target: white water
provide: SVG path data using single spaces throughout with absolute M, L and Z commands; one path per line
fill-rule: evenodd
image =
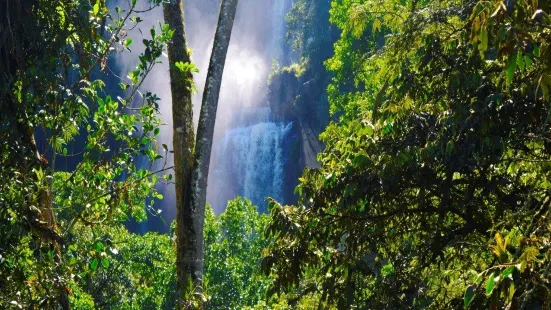
M 286 124 L 272 119 L 265 109 L 258 111 L 256 116 L 265 120 L 257 122 L 246 119 L 243 124 L 227 131 L 223 137 L 216 145 L 215 153 L 218 155 L 211 160 L 211 172 L 210 176 L 211 184 L 217 186 L 214 190 L 209 190 L 209 201 L 216 210 L 222 210 L 228 201 L 238 195 L 248 198 L 256 205 L 262 208 L 265 204 L 265 198 L 269 196 L 281 201 L 284 178 L 283 140 L 289 133 L 292 127 L 291 123 Z
M 274 116 L 266 105 L 267 81 L 273 58 L 284 63 L 285 35 L 285 15 L 293 0 L 241 0 L 239 7 L 224 75 L 217 119 L 207 194 L 207 202 L 211 204 L 216 213 L 220 213 L 225 209 L 227 201 L 238 196 L 246 197 L 263 210 L 266 204 L 265 199 L 270 196 L 281 201 L 284 182 L 284 162 L 283 141 L 291 131 L 292 125 Z

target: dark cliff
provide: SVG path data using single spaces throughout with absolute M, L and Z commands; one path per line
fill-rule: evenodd
M 285 168 L 286 176 L 285 201 L 292 201 L 293 192 L 300 176 L 305 167 L 316 168 L 320 166 L 316 158 L 318 153 L 322 151 L 324 146 L 318 139 L 319 134 L 323 131 L 330 121 L 329 108 L 326 89 L 332 77 L 324 66 L 325 60 L 332 56 L 333 44 L 338 38 L 338 30 L 330 24 L 329 19 L 330 0 L 297 0 L 286 19 L 288 28 L 287 39 L 289 49 L 293 49 L 298 60 L 287 66 L 282 66 L 274 64 L 270 78 L 268 101 L 272 111 L 287 120 L 294 122 L 298 139 L 289 143 L 290 147 L 300 151 L 289 152 Z

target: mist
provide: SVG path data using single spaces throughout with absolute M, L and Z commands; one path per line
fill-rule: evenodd
M 218 144 L 225 135 L 245 111 L 266 106 L 267 82 L 273 60 L 286 63 L 285 42 L 284 38 L 285 30 L 284 17 L 293 0 L 240 0 L 233 30 L 225 67 L 219 102 L 215 129 L 213 151 L 211 159 L 211 170 L 207 192 L 207 202 L 211 203 L 217 195 L 217 191 L 226 189 L 232 186 L 232 180 L 221 180 L 212 175 L 212 163 L 227 154 L 220 154 Z M 198 91 L 193 97 L 194 121 L 197 126 L 203 92 L 221 0 L 184 0 L 185 21 L 187 42 L 192 51 L 192 60 L 201 71 L 193 76 Z M 141 91 L 149 91 L 161 97 L 160 110 L 163 123 L 157 145 L 167 144 L 171 150 L 172 142 L 172 127 L 171 98 L 168 59 L 163 55 L 162 63 L 156 66 L 144 82 Z M 124 73 L 133 70 L 137 63 L 137 55 L 145 49 L 141 42 L 142 33 L 148 36 L 150 27 L 164 23 L 162 9 L 160 7 L 140 16 L 144 20 L 139 27 L 128 35 L 135 38 L 131 55 L 124 53 L 116 56 L 117 72 Z M 147 230 L 157 230 L 166 231 L 170 222 L 175 218 L 175 190 L 173 184 L 159 184 L 158 189 L 164 196 L 163 200 L 156 202 L 156 207 L 161 209 L 164 222 L 151 219 L 147 224 Z M 215 206 L 215 213 L 223 212 L 224 208 L 219 204 Z M 169 166 L 174 165 L 172 156 L 169 152 L 167 160 Z M 117 4 L 124 8 L 124 1 Z M 147 8 L 146 3 L 142 3 L 143 8 Z

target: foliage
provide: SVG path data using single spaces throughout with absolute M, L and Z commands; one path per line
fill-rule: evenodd
M 140 235 L 130 233 L 124 228 L 118 227 L 104 229 L 99 240 L 90 229 L 84 228 L 78 231 L 78 240 L 69 251 L 66 260 L 75 263 L 73 271 L 76 275 L 75 282 L 70 288 L 74 291 L 71 296 L 72 306 L 77 309 L 174 309 L 175 275 L 175 261 L 173 241 L 170 236 L 151 233 Z M 79 270 L 77 261 L 91 261 L 89 266 Z
M 323 167 L 305 172 L 297 189 L 300 199 L 297 206 L 282 206 L 272 201 L 269 234 L 274 239 L 263 260 L 263 269 L 275 278 L 274 293 L 294 293 L 297 298 L 310 298 L 313 292 L 322 292 L 319 300 L 323 305 L 341 308 L 405 309 L 494 308 L 516 309 L 549 306 L 549 225 L 550 187 L 549 76 L 551 72 L 551 21 L 547 16 L 549 1 L 452 1 L 334 0 L 331 7 L 331 21 L 343 31 L 327 67 L 334 75 L 328 91 L 332 112 L 340 115 L 338 122 L 332 123 L 321 136 L 327 147 L 319 157 Z
M 271 239 L 264 233 L 269 219 L 267 214 L 259 213 L 257 207 L 252 205 L 248 199 L 238 197 L 234 200 L 228 202 L 226 211 L 217 217 L 209 206 L 206 216 L 204 236 L 205 240 L 205 290 L 209 300 L 206 307 L 210 309 L 287 309 L 291 308 L 302 309 L 312 309 L 319 296 L 299 301 L 295 299 L 293 294 L 268 299 L 267 292 L 274 278 L 266 277 L 261 270 L 261 259 L 264 248 L 270 243 Z
M 174 240 L 171 236 L 151 233 L 142 236 L 130 233 L 124 228 L 105 228 L 100 238 L 90 229 L 82 227 L 74 236 L 78 237 L 66 260 L 73 263 L 81 260 L 94 262 L 97 257 L 97 264 L 86 266 L 84 271 L 72 271 L 77 275 L 71 298 L 73 307 L 84 309 L 174 309 L 175 295 L 175 254 Z M 259 309 L 267 309 L 265 298 L 269 282 L 260 271 L 261 252 L 268 242 L 262 233 L 268 219 L 267 214 L 258 214 L 256 206 L 246 199 L 239 198 L 229 202 L 227 210 L 218 217 L 208 208 L 205 225 L 205 287 L 204 298 L 208 298 L 207 309 L 244 309 L 255 306 Z M 88 249 L 79 251 L 76 246 Z
M 246 306 L 253 306 L 264 299 L 269 282 L 260 271 L 260 259 L 263 248 L 268 244 L 268 240 L 264 236 L 263 231 L 268 219 L 268 215 L 258 213 L 257 207 L 252 205 L 250 201 L 242 198 L 238 198 L 229 202 L 226 211 L 216 218 L 210 207 L 207 212 L 205 228 L 205 280 L 207 292 L 211 297 L 207 308 L 214 309 L 241 309 Z
M 184 84 L 189 85 L 190 85 L 191 89 L 189 89 L 193 92 L 197 92 L 197 89 L 192 77 L 191 73 L 199 73 L 199 69 L 196 67 L 194 63 L 177 62 L 173 65 L 178 69 L 181 77 L 184 77 Z
M 173 32 L 165 25 L 150 29 L 150 37 L 143 38 L 145 49 L 140 55 L 137 67 L 128 73 L 127 79 L 119 79 L 119 95 L 115 100 L 104 88 L 116 83 L 109 67 L 111 55 L 129 50 L 133 40 L 126 34 L 141 23 L 135 0 L 128 3 L 128 7 L 109 10 L 103 1 L 63 1 L 27 0 L 7 3 L 5 13 L 10 23 L 0 29 L 1 38 L 11 32 L 11 41 L 0 48 L 7 61 L 18 65 L 2 73 L 2 90 L 0 98 L 0 132 L 3 143 L 0 149 L 0 177 L 3 181 L 0 188 L 0 308 L 14 307 L 34 309 L 67 308 L 67 294 L 76 302 L 72 293 L 86 291 L 81 282 L 98 269 L 110 267 L 110 262 L 100 241 L 108 228 L 121 227 L 129 218 L 144 219 L 147 211 L 153 211 L 151 197 L 160 198 L 153 188 L 158 179 L 156 172 L 145 166 L 164 158 L 156 152 L 155 139 L 160 132 L 158 114 L 158 97 L 149 92 L 138 93 L 142 83 L 158 60 Z M 102 303 L 87 292 L 78 300 L 80 304 Z M 60 162 L 77 160 L 73 168 L 60 169 Z M 159 0 L 149 2 L 153 7 L 159 4 Z M 137 158 L 146 165 L 137 165 Z
M 551 222 L 550 141 L 551 25 L 549 1 L 371 0 L 338 0 L 328 1 L 296 0 L 288 17 L 289 39 L 301 56 L 300 61 L 273 74 L 271 88 L 287 82 L 300 119 L 329 101 L 335 120 L 321 136 L 327 147 L 319 157 L 321 169 L 305 171 L 296 190 L 300 198 L 296 207 L 270 202 L 271 216 L 259 214 L 249 201 L 238 197 L 219 218 L 207 207 L 205 230 L 205 263 L 204 294 L 196 294 L 197 302 L 213 309 L 339 309 L 358 308 L 381 309 L 520 309 L 549 308 L 551 301 Z M 163 197 L 154 190 L 160 174 L 171 167 L 152 172 L 151 166 L 168 154 L 157 154 L 156 138 L 160 132 L 157 96 L 148 92 L 135 96 L 174 33 L 166 26 L 151 28 L 136 67 L 123 80 L 113 75 L 108 63 L 113 54 L 128 51 L 134 41 L 126 34 L 141 23 L 135 0 L 110 12 L 104 0 L 27 0 L 8 3 L 0 16 L 0 139 L 0 228 L 0 308 L 41 309 L 73 308 L 168 309 L 175 308 L 175 241 L 170 235 L 133 235 L 123 227 L 129 218 L 144 219 L 147 211 L 156 214 L 152 202 Z M 325 47 L 331 44 L 336 26 L 341 33 L 323 73 L 320 64 L 329 57 Z M 197 70 L 191 63 L 178 62 L 174 65 L 185 78 Z M 318 112 L 311 127 L 323 127 L 325 117 Z M 70 160 L 75 164 L 62 170 L 59 164 Z M 121 88 L 112 93 L 113 80 Z M 327 93 L 315 90 L 328 84 Z
M 100 238 L 87 228 L 79 229 L 76 235 L 79 239 L 71 249 L 66 260 L 74 263 L 81 260 L 93 262 L 83 270 L 72 270 L 77 276 L 71 297 L 73 307 L 85 309 L 99 308 L 118 309 L 174 309 L 175 293 L 175 261 L 174 240 L 171 236 L 151 233 L 142 236 L 130 233 L 124 228 L 105 228 Z M 267 214 L 260 214 L 249 200 L 238 198 L 229 202 L 226 211 L 219 216 L 215 215 L 211 208 L 207 208 L 205 227 L 205 284 L 203 296 L 208 299 L 207 308 L 214 309 L 264 309 L 269 308 L 265 297 L 270 280 L 264 276 L 260 270 L 261 253 L 268 241 L 262 233 L 268 219 Z M 88 249 L 87 251 L 78 251 L 76 246 Z M 277 301 L 285 306 L 285 301 Z M 92 264 L 96 257 L 98 263 Z

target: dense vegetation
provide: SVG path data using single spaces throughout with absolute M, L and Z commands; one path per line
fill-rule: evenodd
M 129 218 L 144 219 L 148 211 L 155 213 L 150 197 L 160 197 L 153 188 L 158 179 L 157 171 L 150 171 L 150 164 L 161 159 L 155 148 L 155 138 L 159 134 L 158 97 L 149 92 L 138 95 L 138 89 L 153 67 L 171 36 L 169 27 L 153 28 L 143 39 L 145 49 L 140 53 L 138 65 L 134 70 L 120 74 L 128 78 L 116 79 L 109 66 L 110 56 L 127 51 L 133 44 L 128 32 L 142 21 L 136 14 L 136 0 L 111 12 L 105 7 L 105 1 L 70 1 L 30 0 L 3 3 L 0 30 L 1 78 L 0 111 L 1 156 L 0 161 L 0 241 L 0 308 L 67 308 L 70 301 L 82 287 L 104 290 L 91 280 L 99 269 L 108 267 L 114 253 L 105 234 L 108 228 L 121 228 Z M 105 89 L 115 89 L 121 87 L 116 93 L 107 94 Z M 74 165 L 61 166 L 71 160 Z
M 299 200 L 294 207 L 270 201 L 270 214 L 259 214 L 247 199 L 230 200 L 226 211 L 218 217 L 207 206 L 204 235 L 204 291 L 196 293 L 190 305 L 211 309 L 545 309 L 551 308 L 551 170 L 550 94 L 551 84 L 551 2 L 547 0 L 508 1 L 297 0 L 288 17 L 290 43 L 297 51 L 300 61 L 277 72 L 278 83 L 293 82 L 292 102 L 302 111 L 328 105 L 333 119 L 321 136 L 326 148 L 318 157 L 321 167 L 304 171 L 296 190 Z M 154 190 L 156 182 L 173 180 L 164 160 L 170 147 L 155 145 L 162 126 L 158 118 L 158 96 L 138 90 L 171 39 L 174 31 L 160 24 L 144 34 L 137 68 L 129 72 L 113 72 L 109 65 L 115 52 L 130 58 L 133 39 L 127 36 L 142 20 L 135 0 L 129 1 L 128 6 L 110 11 L 104 1 L 26 0 L 10 2 L 0 12 L 0 257 L 0 308 L 38 309 L 70 308 L 81 309 L 174 309 L 176 305 L 176 233 L 135 235 L 124 227 L 129 219 L 145 220 L 147 213 L 158 214 L 152 202 L 163 197 Z M 318 108 L 314 128 L 330 118 Z M 180 63 L 183 68 L 194 69 L 193 65 Z M 152 8 L 162 1 L 148 1 Z
M 297 189 L 300 195 L 299 205 L 284 207 L 272 202 L 272 220 L 268 228 L 275 241 L 269 245 L 264 262 L 264 271 L 275 276 L 275 291 L 295 291 L 298 298 L 315 294 L 319 303 L 344 309 L 350 307 L 377 309 L 388 308 L 478 308 L 539 309 L 549 307 L 549 210 L 550 205 L 549 188 L 549 96 L 551 65 L 549 2 L 493 1 L 342 1 L 332 1 L 331 21 L 341 29 L 341 37 L 335 45 L 335 55 L 325 63 L 335 76 L 328 90 L 332 112 L 341 116 L 321 134 L 327 148 L 319 157 L 322 168 L 305 172 Z
M 169 235 L 151 233 L 140 235 L 129 233 L 126 229 L 119 227 L 103 231 L 103 242 L 94 244 L 101 251 L 109 252 L 110 259 L 108 264 L 100 263 L 95 271 L 91 273 L 85 285 L 75 287 L 73 294 L 73 307 L 77 309 L 175 309 L 175 272 L 174 231 Z M 207 208 L 205 227 L 205 285 L 206 289 L 201 297 L 209 300 L 207 309 L 241 309 L 261 305 L 270 281 L 262 275 L 259 262 L 263 248 L 269 243 L 262 233 L 269 216 L 258 213 L 248 200 L 239 198 L 229 202 L 226 211 L 217 218 L 211 209 Z

